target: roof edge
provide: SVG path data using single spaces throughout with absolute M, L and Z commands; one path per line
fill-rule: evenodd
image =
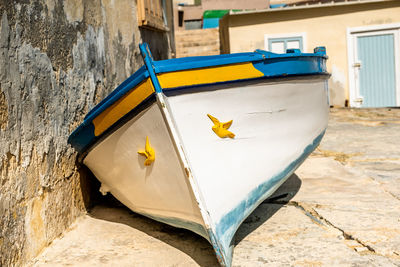
M 230 16 L 244 15 L 249 14 L 265 13 L 276 12 L 294 10 L 308 9 L 313 8 L 318 8 L 338 6 L 356 5 L 363 4 L 377 3 L 392 2 L 396 2 L 396 0 L 346 0 L 343 2 L 336 2 L 332 1 L 327 3 L 320 3 L 322 2 L 310 4 L 293 5 L 284 7 L 274 8 L 255 10 L 246 10 L 233 12 L 232 9 L 229 13 Z

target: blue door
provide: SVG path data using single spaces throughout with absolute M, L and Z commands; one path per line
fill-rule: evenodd
M 363 98 L 362 107 L 391 107 L 396 106 L 396 96 L 395 59 L 394 34 L 388 34 L 361 36 L 357 36 L 357 49 L 358 59 L 360 63 L 359 76 L 359 93 Z

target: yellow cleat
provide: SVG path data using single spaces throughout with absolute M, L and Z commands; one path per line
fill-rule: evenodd
M 229 128 L 232 124 L 233 120 L 229 121 L 230 122 L 220 123 L 218 119 L 214 117 L 209 114 L 206 115 L 211 119 L 211 120 L 214 124 L 214 126 L 212 126 L 212 130 L 221 138 L 227 138 L 225 137 L 233 138 L 235 137 L 235 133 L 234 135 L 232 132 L 228 131 Z
M 149 139 L 147 135 L 146 137 L 146 141 L 145 148 L 144 152 L 143 150 L 139 150 L 138 153 L 138 154 L 142 155 L 146 157 L 146 159 L 144 163 L 144 165 L 148 166 L 152 164 L 151 163 L 155 161 L 155 151 L 150 145 Z

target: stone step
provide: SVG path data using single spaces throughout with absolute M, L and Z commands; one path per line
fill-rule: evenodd
M 214 28 L 212 29 L 203 29 L 187 30 L 177 31 L 176 30 L 175 35 L 184 36 L 192 35 L 196 35 L 200 33 L 201 34 L 214 34 L 219 32 L 219 30 L 218 28 Z
M 175 33 L 176 53 L 176 57 L 200 56 L 211 55 L 219 55 L 220 51 L 219 33 L 218 29 L 202 29 L 198 30 L 179 31 Z
M 205 36 L 200 35 L 200 36 L 181 37 L 175 37 L 176 41 L 185 42 L 198 42 L 206 40 L 217 40 L 219 39 L 219 35 L 215 35 Z
M 182 42 L 176 45 L 176 48 L 182 49 L 187 47 L 191 47 L 208 46 L 219 46 L 219 42 L 217 41 L 205 41 L 203 42 Z

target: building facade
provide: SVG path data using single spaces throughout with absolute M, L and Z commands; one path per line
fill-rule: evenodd
M 297 48 L 304 52 L 311 52 L 315 46 L 326 46 L 329 59 L 327 65 L 329 71 L 332 75 L 329 84 L 331 105 L 338 106 L 367 107 L 383 107 L 400 106 L 400 1 L 386 0 L 367 0 L 365 1 L 351 1 L 329 2 L 313 1 L 305 5 L 297 5 L 259 11 L 246 11 L 227 14 L 220 22 L 220 36 L 222 51 L 228 53 L 251 51 L 262 49 L 282 54 L 287 48 Z

